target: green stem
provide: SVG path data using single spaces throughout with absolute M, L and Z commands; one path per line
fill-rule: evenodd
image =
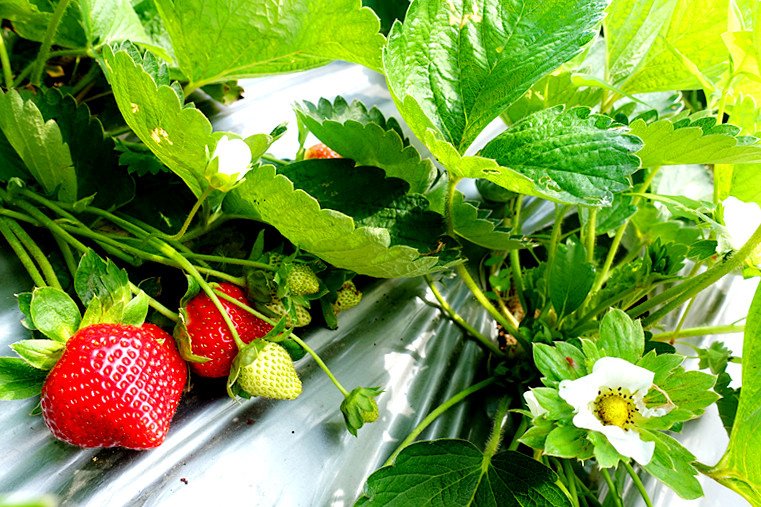
M 70 246 L 65 240 L 56 235 L 53 236 L 61 252 L 65 263 L 71 275 L 74 276 L 76 272 L 77 268 L 77 264 Z
M 506 331 L 513 335 L 527 353 L 531 350 L 530 345 L 526 340 L 521 337 L 518 330 L 520 324 L 514 316 L 507 317 L 497 310 L 480 289 L 464 264 L 458 264 L 455 268 L 460 277 L 476 299 L 494 319 L 504 327 Z
M 324 362 L 314 350 L 305 343 L 302 339 L 295 335 L 291 334 L 290 337 L 292 339 L 297 343 L 308 353 L 336 387 L 340 391 L 344 397 L 348 397 L 350 394 L 336 378 Z
M 10 90 L 13 86 L 13 78 L 12 71 L 8 54 L 5 42 L 5 38 L 2 34 L 6 31 L 4 29 L 0 29 L 0 63 L 2 67 L 3 74 L 6 90 Z
M 212 276 L 221 280 L 231 283 L 240 287 L 246 287 L 246 282 L 245 277 L 237 277 L 221 271 L 203 267 L 197 265 L 196 268 L 200 273 L 207 275 Z
M 666 303 L 663 307 L 648 317 L 643 323 L 648 325 L 653 323 L 701 291 L 742 265 L 746 258 L 751 255 L 761 242 L 761 226 L 759 226 L 743 247 L 725 261 L 715 265 L 699 275 L 676 285 L 627 312 L 632 318 L 636 318 L 659 304 Z
M 685 337 L 693 337 L 720 334 L 742 333 L 746 330 L 744 325 L 722 325 L 718 326 L 710 326 L 682 329 L 677 332 L 672 332 L 654 333 L 651 339 L 654 341 L 668 342 L 674 339 Z
M 219 312 L 226 324 L 238 348 L 241 349 L 246 345 L 240 337 L 235 326 L 231 320 L 229 315 L 225 309 L 216 293 L 205 280 L 196 267 L 169 244 L 160 240 L 152 237 L 149 241 L 156 249 L 168 258 L 172 260 L 198 283 L 201 288 L 210 299 Z
M 640 478 L 631 465 L 628 461 L 624 460 L 623 464 L 631 478 L 633 482 L 635 487 L 639 492 L 647 507 L 653 507 L 652 503 L 646 490 Z
M 88 247 L 75 238 L 60 225 L 42 212 L 30 204 L 24 201 L 19 201 L 15 203 L 18 207 L 27 212 L 27 214 L 49 230 L 54 234 L 60 236 L 77 249 L 82 252 L 86 252 Z
M 579 503 L 578 494 L 576 487 L 576 475 L 573 469 L 571 461 L 568 459 L 564 459 L 562 462 L 562 467 L 565 474 L 568 485 L 571 500 L 574 507 L 579 507 Z
M 100 66 L 94 63 L 92 65 L 85 75 L 77 82 L 70 92 L 72 95 L 76 96 L 82 92 L 90 86 L 100 73 Z M 81 102 L 81 97 L 77 97 L 77 102 Z
M 179 231 L 175 234 L 166 238 L 171 241 L 180 241 L 187 231 L 192 221 L 197 213 L 212 191 L 212 187 L 207 187 L 194 204 Z
M 185 254 L 186 257 L 194 259 L 223 264 L 237 265 L 270 271 L 277 271 L 277 268 L 269 264 L 245 259 L 227 257 L 212 255 L 198 254 L 190 252 Z
M 484 457 L 482 463 L 482 471 L 486 472 L 493 456 L 497 453 L 502 442 L 504 430 L 506 425 L 508 412 L 511 399 L 505 395 L 499 402 L 495 415 L 493 427 L 490 436 L 485 445 L 484 452 Z
M 624 507 L 621 497 L 608 471 L 604 468 L 600 468 L 600 472 L 604 479 L 608 487 L 609 491 L 609 495 L 611 495 L 616 506 L 617 507 Z
M 438 302 L 442 310 L 447 314 L 449 318 L 474 338 L 484 347 L 497 356 L 501 356 L 504 354 L 495 343 L 487 338 L 459 315 L 449 304 L 438 289 L 430 275 L 426 275 L 425 279 L 434 296 Z
M 131 282 L 129 282 L 129 287 L 133 294 L 137 295 L 141 293 L 145 294 L 148 299 L 148 303 L 150 307 L 154 308 L 157 312 L 174 322 L 176 322 L 180 319 L 178 313 L 174 312 L 146 293 L 141 289 L 137 286 Z
M 45 279 L 48 285 L 58 289 L 63 289 L 52 265 L 35 241 L 29 235 L 16 221 L 8 221 L 8 225 L 18 239 L 20 240 L 24 247 L 40 268 Z
M 454 208 L 454 197 L 456 193 L 456 187 L 460 179 L 452 177 L 450 173 L 445 200 L 445 219 L 447 230 L 447 234 L 451 237 L 456 239 L 457 237 L 454 228 L 453 214 Z
M 513 451 L 517 450 L 520 444 L 519 440 L 523 435 L 527 429 L 529 424 L 529 418 L 526 416 L 522 416 L 518 427 L 509 446 L 508 445 L 508 450 Z
M 275 157 L 266 153 L 260 156 L 261 159 L 275 164 L 284 166 L 289 164 L 289 162 Z
M 626 230 L 631 222 L 631 216 L 619 227 L 608 251 L 607 256 L 602 268 L 599 273 L 592 288 L 589 293 L 590 297 L 594 296 L 608 279 L 610 271 Z M 638 193 L 644 192 L 649 188 L 658 172 L 659 168 L 652 169 L 638 189 Z M 632 198 L 632 205 L 637 206 L 641 200 L 641 196 L 637 195 Z
M 596 232 L 598 208 L 593 207 L 589 210 L 589 214 L 587 224 L 587 239 L 586 243 L 587 257 L 587 262 L 594 264 L 595 257 L 594 253 L 596 238 Z
M 133 131 L 129 125 L 123 125 L 123 126 L 112 129 L 114 130 L 105 131 L 103 136 L 110 137 L 116 137 Z
M 559 244 L 562 231 L 562 225 L 569 206 L 556 206 L 556 213 L 555 220 L 550 238 L 550 242 L 547 248 L 547 263 L 548 269 L 551 269 Z
M 518 249 L 510 251 L 509 256 L 513 282 L 513 286 L 515 290 L 522 308 L 526 311 L 527 309 L 527 305 L 524 292 L 524 286 L 521 268 L 520 257 L 520 253 Z
M 3 217 L 0 221 L 0 232 L 12 249 L 31 278 L 34 285 L 40 287 L 45 286 L 45 282 L 39 270 L 21 243 L 16 237 L 9 226 L 10 220 Z
M 50 50 L 61 20 L 71 0 L 59 0 L 59 1 L 52 15 L 36 59 L 34 69 L 32 73 L 31 83 L 36 87 L 40 86 L 45 65 L 49 57 Z
M 569 336 L 576 336 L 579 329 L 594 318 L 599 314 L 619 302 L 623 300 L 631 294 L 641 289 L 635 285 L 620 292 L 615 294 L 599 303 L 596 307 L 586 313 L 574 323 L 574 326 L 570 332 Z
M 465 399 L 469 396 L 493 384 L 498 379 L 490 377 L 459 392 L 437 407 L 426 416 L 408 435 L 399 445 L 386 461 L 383 466 L 390 466 L 401 452 L 412 443 L 440 416 L 449 409 Z
M 348 397 L 350 394 L 338 380 L 317 353 L 295 334 L 292 333 L 288 336 L 301 346 L 313 359 L 342 394 L 344 397 Z M 228 295 L 221 291 L 215 291 L 219 296 L 234 305 L 274 326 L 277 323 L 273 320 L 257 311 L 248 305 Z

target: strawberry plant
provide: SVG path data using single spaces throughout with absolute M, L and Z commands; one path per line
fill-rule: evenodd
M 246 429 L 228 425 L 232 411 L 247 411 L 251 427 L 266 413 L 280 414 L 273 436 L 305 412 L 331 441 L 357 437 L 363 458 L 337 472 L 322 456 L 319 465 L 345 482 L 316 487 L 325 501 L 372 505 L 453 505 L 621 506 L 639 500 L 650 506 L 653 491 L 689 499 L 736 492 L 754 505 L 761 502 L 755 394 L 758 389 L 759 295 L 742 309 L 745 321 L 718 321 L 697 308 L 728 283 L 761 276 L 761 199 L 759 195 L 759 10 L 753 2 L 721 0 L 633 2 L 626 0 L 452 0 L 292 2 L 174 0 L 99 2 L 1 2 L 0 61 L 0 227 L 5 257 L 18 259 L 10 290 L 27 336 L 3 331 L 14 355 L 0 356 L 0 397 L 7 405 L 38 396 L 43 423 L 63 443 L 50 464 L 61 465 L 80 448 L 172 449 L 162 460 L 113 454 L 117 469 L 130 470 L 141 460 L 174 464 L 178 442 L 205 442 L 229 480 L 260 487 L 261 477 L 228 476 L 241 467 L 225 461 L 250 449 L 220 445 L 221 436 L 242 435 Z M 235 110 L 249 91 L 283 84 L 255 78 L 309 71 L 338 60 L 364 77 L 389 106 L 343 96 L 286 96 L 296 118 L 266 117 L 265 128 L 229 124 L 212 113 Z M 2 487 L 61 495 L 71 504 L 91 500 L 71 477 L 53 492 L 10 468 Z M 711 461 L 684 436 L 710 418 L 728 443 Z M 48 431 L 25 423 L 8 434 L 15 442 L 44 441 Z M 289 481 L 298 467 L 295 450 L 282 450 L 291 468 L 271 468 Z M 457 411 L 468 416 L 466 427 L 446 427 Z M 423 394 L 397 401 L 413 385 L 424 385 Z M 362 384 L 347 389 L 340 379 L 350 375 Z M 705 475 L 726 488 L 703 489 Z M 337 388 L 329 396 L 316 387 L 322 381 Z M 413 312 L 432 308 L 442 322 Z M 722 336 L 744 333 L 742 346 Z

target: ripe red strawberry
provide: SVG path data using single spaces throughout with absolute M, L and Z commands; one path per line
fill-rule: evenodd
M 187 318 L 186 325 L 191 341 L 193 354 L 209 358 L 209 361 L 202 363 L 189 363 L 192 371 L 200 376 L 217 378 L 228 376 L 232 362 L 237 354 L 238 350 L 231 333 L 222 316 L 207 295 L 201 292 L 189 301 L 185 308 Z M 222 303 L 243 342 L 248 343 L 267 334 L 271 330 L 272 326 L 235 305 L 221 298 Z M 230 283 L 221 283 L 218 287 L 222 292 L 247 305 L 252 306 L 242 289 Z
M 68 341 L 62 356 L 50 372 L 42 388 L 41 405 L 44 419 L 51 431 L 57 438 L 80 447 L 123 447 L 133 449 L 146 449 L 156 447 L 163 442 L 187 380 L 186 367 L 177 350 L 173 338 L 160 328 L 152 324 L 144 324 L 140 327 L 123 324 L 94 324 L 79 330 Z
M 304 156 L 305 159 L 322 159 L 341 158 L 341 156 L 323 143 L 319 143 L 312 146 L 306 149 Z

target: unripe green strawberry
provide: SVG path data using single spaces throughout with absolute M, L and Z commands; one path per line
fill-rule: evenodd
M 278 298 L 274 297 L 271 303 L 265 305 L 265 307 L 274 313 L 279 316 L 287 316 L 286 321 L 286 325 L 290 327 L 303 327 L 308 325 L 311 323 L 312 317 L 309 311 L 304 307 L 299 305 L 295 305 L 296 318 L 294 323 L 293 319 L 288 313 L 282 301 Z
M 372 409 L 368 411 L 362 411 L 361 416 L 364 423 L 372 423 L 376 421 L 379 417 L 379 409 L 375 400 L 371 399 L 370 401 L 372 406 Z
M 308 295 L 317 293 L 320 288 L 320 283 L 319 279 L 315 274 L 310 267 L 304 264 L 294 264 L 287 276 L 286 284 L 289 290 L 295 294 L 300 295 Z
M 278 344 L 270 342 L 262 348 L 252 363 L 241 368 L 239 373 L 238 382 L 241 388 L 251 395 L 275 399 L 294 399 L 302 393 L 302 385 L 290 356 L 286 350 Z
M 338 314 L 339 312 L 347 310 L 358 305 L 362 298 L 362 294 L 356 287 L 352 281 L 346 281 L 337 292 L 337 299 L 333 306 L 334 313 Z

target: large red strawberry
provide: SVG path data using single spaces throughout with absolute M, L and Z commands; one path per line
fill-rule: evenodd
M 78 330 L 67 342 L 62 356 L 49 373 L 42 388 L 41 404 L 44 421 L 57 438 L 80 447 L 122 447 L 134 449 L 146 449 L 156 447 L 163 442 L 178 405 L 187 377 L 186 367 L 177 350 L 173 338 L 159 327 L 148 323 L 138 326 L 122 324 L 94 324 Z
M 202 363 L 189 362 L 192 372 L 205 377 L 227 377 L 233 360 L 238 350 L 231 333 L 222 316 L 207 295 L 201 292 L 189 301 L 185 307 L 187 332 L 190 336 L 193 354 L 210 359 Z M 248 343 L 267 334 L 273 328 L 269 324 L 230 302 L 220 298 L 222 303 L 243 342 Z M 230 283 L 222 283 L 217 286 L 221 291 L 244 304 L 251 306 L 242 289 Z

